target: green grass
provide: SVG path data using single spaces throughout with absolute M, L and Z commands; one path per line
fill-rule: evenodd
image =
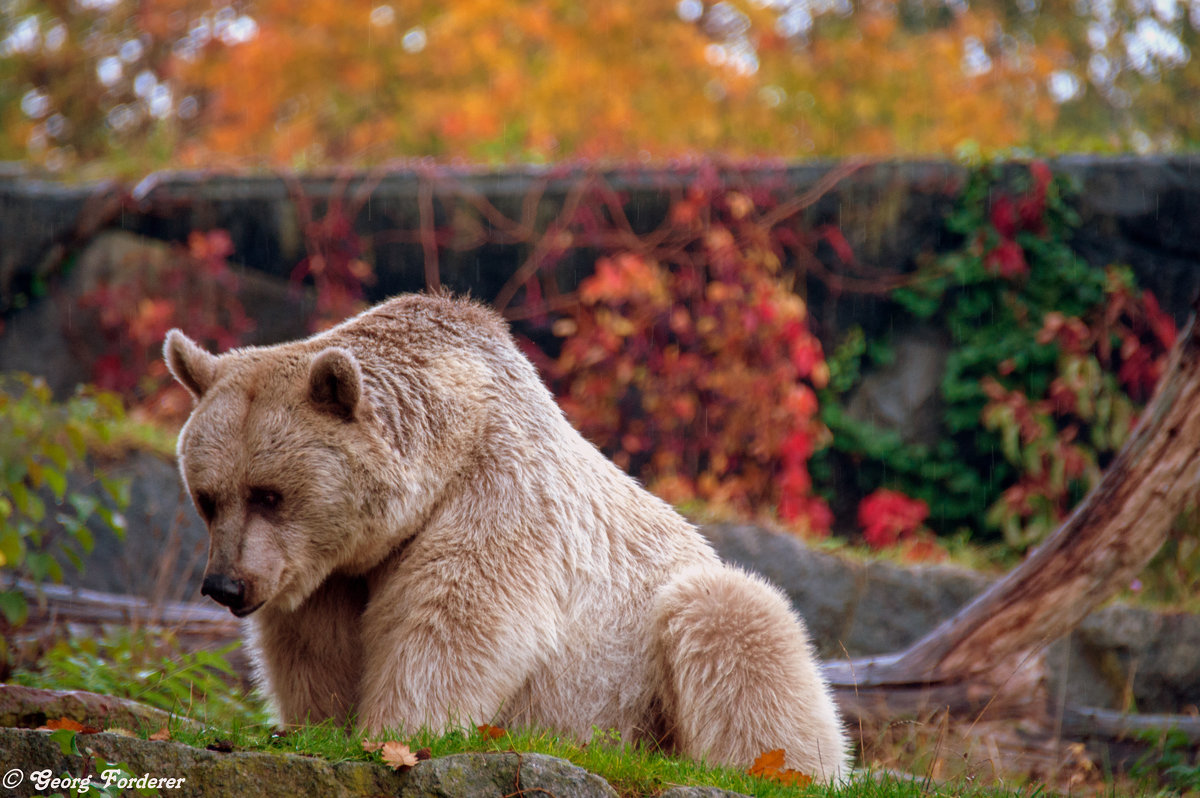
M 36 667 L 15 672 L 12 681 L 38 687 L 87 690 L 126 697 L 199 720 L 173 720 L 169 733 L 175 742 L 201 748 L 219 743 L 240 751 L 287 753 L 318 757 L 333 762 L 353 761 L 380 762 L 380 755 L 363 750 L 364 734 L 328 724 L 307 726 L 282 732 L 270 725 L 258 699 L 243 692 L 222 652 L 183 652 L 168 633 L 114 631 L 100 639 L 66 639 L 44 653 Z M 387 736 L 404 742 L 414 751 L 427 747 L 434 758 L 468 752 L 505 752 L 540 753 L 565 759 L 607 780 L 623 796 L 655 796 L 673 785 L 706 785 L 754 796 L 832 796 L 836 798 L 905 798 L 921 796 L 992 796 L 1030 798 L 1043 792 L 1035 786 L 1019 790 L 977 787 L 962 780 L 939 786 L 917 780 L 858 775 L 847 786 L 799 789 L 754 777 L 740 770 L 708 766 L 623 741 L 598 729 L 586 745 L 544 730 L 513 729 L 494 739 L 473 729 Z M 918 767 L 923 757 L 909 754 L 899 760 Z M 139 729 L 144 737 L 156 729 Z
M 622 797 L 655 796 L 675 785 L 711 786 L 762 798 L 805 796 L 828 796 L 832 798 L 916 798 L 920 796 L 961 796 L 965 798 L 1033 798 L 1045 794 L 1041 786 L 1018 790 L 988 789 L 961 783 L 941 786 L 883 775 L 857 774 L 847 785 L 791 787 L 752 776 L 740 770 L 708 766 L 634 745 L 624 744 L 600 731 L 588 745 L 541 730 L 512 730 L 495 739 L 475 731 L 454 730 L 440 734 L 424 730 L 412 736 L 386 735 L 384 739 L 399 739 L 415 751 L 427 747 L 434 758 L 469 752 L 504 752 L 539 753 L 565 759 L 607 780 Z M 299 754 L 318 757 L 332 762 L 355 761 L 380 761 L 379 755 L 363 751 L 363 734 L 325 724 L 294 729 L 286 733 L 260 725 L 236 727 L 228 730 L 209 728 L 198 730 L 179 727 L 172 730 L 172 740 L 198 747 L 219 743 L 232 745 L 233 750 Z

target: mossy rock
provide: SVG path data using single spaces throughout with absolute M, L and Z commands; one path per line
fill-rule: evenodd
M 401 798 L 456 798 L 460 796 L 505 796 L 517 794 L 551 794 L 560 798 L 616 798 L 617 794 L 604 779 L 564 760 L 542 754 L 494 753 L 471 752 L 421 762 L 406 775 L 400 793 Z
M 498 798 L 518 792 L 552 794 L 560 798 L 616 798 L 617 794 L 605 780 L 566 761 L 541 754 L 491 753 L 467 753 L 425 761 L 403 774 L 382 765 L 366 762 L 332 762 L 293 754 L 240 752 L 224 753 L 198 749 L 170 741 L 150 741 L 109 733 L 78 735 L 76 741 L 83 756 L 64 755 L 49 731 L 0 727 L 0 750 L 5 751 L 5 771 L 19 770 L 24 778 L 9 794 L 22 798 L 53 790 L 39 788 L 32 774 L 48 770 L 53 777 L 92 775 L 92 786 L 99 784 L 95 763 L 86 761 L 93 754 L 135 776 L 181 780 L 158 794 L 175 798 L 254 795 L 258 798 L 290 798 L 297 795 L 344 797 L 398 795 L 405 798 L 494 796 Z
M 159 794 L 172 797 L 253 795 L 265 798 L 302 795 L 351 796 L 395 795 L 400 791 L 404 777 L 383 766 L 364 762 L 330 763 L 322 760 L 289 754 L 251 753 L 244 752 L 222 753 L 198 749 L 168 741 L 149 741 L 108 733 L 80 735 L 75 739 L 84 756 L 64 755 L 49 731 L 0 728 L 0 750 L 6 751 L 5 772 L 15 769 L 22 771 L 25 780 L 10 793 L 15 796 L 30 796 L 40 792 L 32 777 L 35 772 L 49 770 L 55 776 L 67 775 L 78 776 L 91 771 L 93 787 L 99 783 L 94 763 L 86 761 L 90 752 L 138 777 L 145 774 L 158 779 L 181 779 L 173 788 L 159 790 Z

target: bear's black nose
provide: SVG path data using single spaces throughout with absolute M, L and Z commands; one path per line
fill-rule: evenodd
M 245 599 L 245 583 L 241 580 L 235 580 L 224 574 L 210 574 L 205 576 L 202 584 L 201 593 L 236 612 L 242 609 Z

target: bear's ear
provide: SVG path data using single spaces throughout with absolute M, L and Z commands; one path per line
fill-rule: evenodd
M 192 394 L 195 399 L 199 400 L 215 381 L 218 358 L 205 350 L 177 329 L 171 329 L 167 334 L 164 344 L 163 353 L 164 359 L 172 375 Z
M 350 421 L 356 417 L 362 394 L 362 376 L 359 364 L 350 352 L 341 348 L 327 348 L 318 354 L 312 362 L 309 371 L 309 400 L 322 411 Z

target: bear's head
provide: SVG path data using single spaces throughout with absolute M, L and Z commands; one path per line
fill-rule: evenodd
M 183 480 L 210 533 L 210 552 L 201 591 L 242 617 L 267 604 L 293 610 L 333 572 L 362 573 L 382 561 L 401 542 L 410 519 L 399 517 L 397 507 L 411 515 L 433 501 L 421 488 L 434 481 L 410 468 L 385 441 L 370 402 L 365 397 L 360 363 L 348 349 L 308 341 L 266 348 L 247 348 L 213 356 L 176 329 L 165 339 L 164 356 L 172 374 L 193 396 L 197 403 L 178 440 L 178 459 Z

